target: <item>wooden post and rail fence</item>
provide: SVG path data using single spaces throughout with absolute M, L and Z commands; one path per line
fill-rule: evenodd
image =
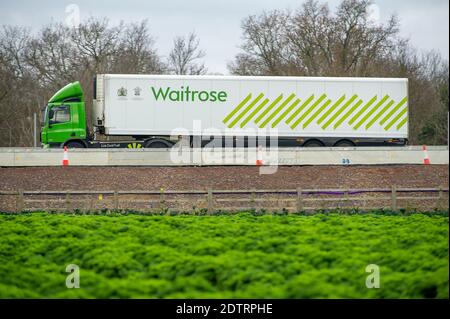
M 251 210 L 278 211 L 283 210 L 290 213 L 322 210 L 343 209 L 356 209 L 364 211 L 370 210 L 387 209 L 395 211 L 401 209 L 420 210 L 448 210 L 449 199 L 448 195 L 449 189 L 444 187 L 432 188 L 400 188 L 393 186 L 389 188 L 367 189 L 310 189 L 246 190 L 166 190 L 162 189 L 153 191 L 138 190 L 122 191 L 94 191 L 90 190 L 72 191 L 0 191 L 0 211 L 9 212 L 38 211 L 91 211 L 104 210 L 117 211 L 122 210 L 152 212 L 170 211 L 181 212 L 194 212 L 199 210 L 209 213 L 220 211 L 246 211 Z

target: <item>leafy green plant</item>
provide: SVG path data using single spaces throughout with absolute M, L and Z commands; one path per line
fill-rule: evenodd
M 52 214 L 44 213 L 0 214 L 0 298 L 294 298 L 449 298 L 448 212 L 406 213 L 388 211 L 359 214 L 355 211 L 335 213 L 328 211 L 315 215 L 278 213 L 264 214 L 255 210 L 247 213 L 231 214 L 224 212 L 174 215 L 158 214 L 147 215 L 128 212 L 110 212 L 103 214 Z M 380 267 L 381 289 L 368 289 L 365 285 L 366 276 L 365 266 L 376 263 Z M 66 274 L 65 269 L 69 263 L 80 266 L 80 289 L 67 289 L 65 285 Z

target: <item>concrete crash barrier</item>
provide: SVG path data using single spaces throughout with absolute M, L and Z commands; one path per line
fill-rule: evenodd
M 354 147 L 340 148 L 336 147 L 330 148 L 250 148 L 224 149 L 220 148 L 212 149 L 192 149 L 188 148 L 182 149 L 68 149 L 69 166 L 200 166 L 223 165 L 256 165 L 257 159 L 261 159 L 263 165 L 277 165 L 281 166 L 300 165 L 378 165 L 401 164 L 424 164 L 424 154 L 422 146 L 408 146 L 406 147 Z M 63 154 L 63 149 L 19 148 L 0 148 L 0 167 L 54 166 L 62 166 Z M 448 146 L 429 146 L 428 153 L 431 164 L 449 165 Z

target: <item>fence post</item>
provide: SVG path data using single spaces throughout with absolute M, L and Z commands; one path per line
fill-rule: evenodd
M 349 207 L 349 191 L 347 188 L 344 192 L 344 209 L 348 209 Z
M 207 198 L 208 212 L 210 215 L 213 211 L 213 193 L 211 188 L 208 188 L 207 194 Z
M 439 188 L 438 202 L 437 205 L 437 209 L 442 209 L 443 205 L 443 188 L 441 185 Z
M 65 203 L 66 209 L 68 212 L 71 211 L 70 199 L 70 195 L 69 191 L 66 191 L 65 199 Z
M 396 186 L 392 186 L 391 193 L 391 209 L 394 211 L 398 210 L 397 209 L 397 195 Z
M 303 203 L 302 190 L 299 186 L 297 189 L 297 213 L 300 213 L 303 209 Z
M 24 197 L 23 190 L 19 190 L 17 195 L 16 202 L 16 212 L 20 213 L 21 212 L 23 211 L 24 207 Z
M 89 196 L 89 212 L 92 212 L 93 211 L 94 203 L 93 203 L 94 201 L 92 196 Z
M 162 187 L 160 190 L 160 207 L 161 211 L 163 209 L 164 199 L 164 190 Z
M 251 195 L 251 208 L 252 210 L 256 210 L 256 194 L 255 190 L 252 190 Z
M 118 193 L 116 189 L 114 192 L 114 209 L 117 211 L 119 208 L 119 202 Z

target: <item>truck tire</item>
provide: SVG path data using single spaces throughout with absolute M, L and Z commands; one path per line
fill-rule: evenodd
M 147 141 L 145 144 L 145 148 L 171 148 L 172 146 L 172 144 L 162 139 L 154 139 Z
M 307 141 L 303 146 L 304 147 L 323 147 L 324 145 L 323 143 L 318 140 L 309 140 L 311 141 Z
M 354 143 L 348 140 L 341 140 L 343 141 L 339 141 L 333 146 L 340 147 L 354 147 L 355 145 Z
M 73 142 L 69 142 L 64 146 L 67 146 L 67 148 L 85 148 L 85 145 L 83 143 L 74 141 Z

